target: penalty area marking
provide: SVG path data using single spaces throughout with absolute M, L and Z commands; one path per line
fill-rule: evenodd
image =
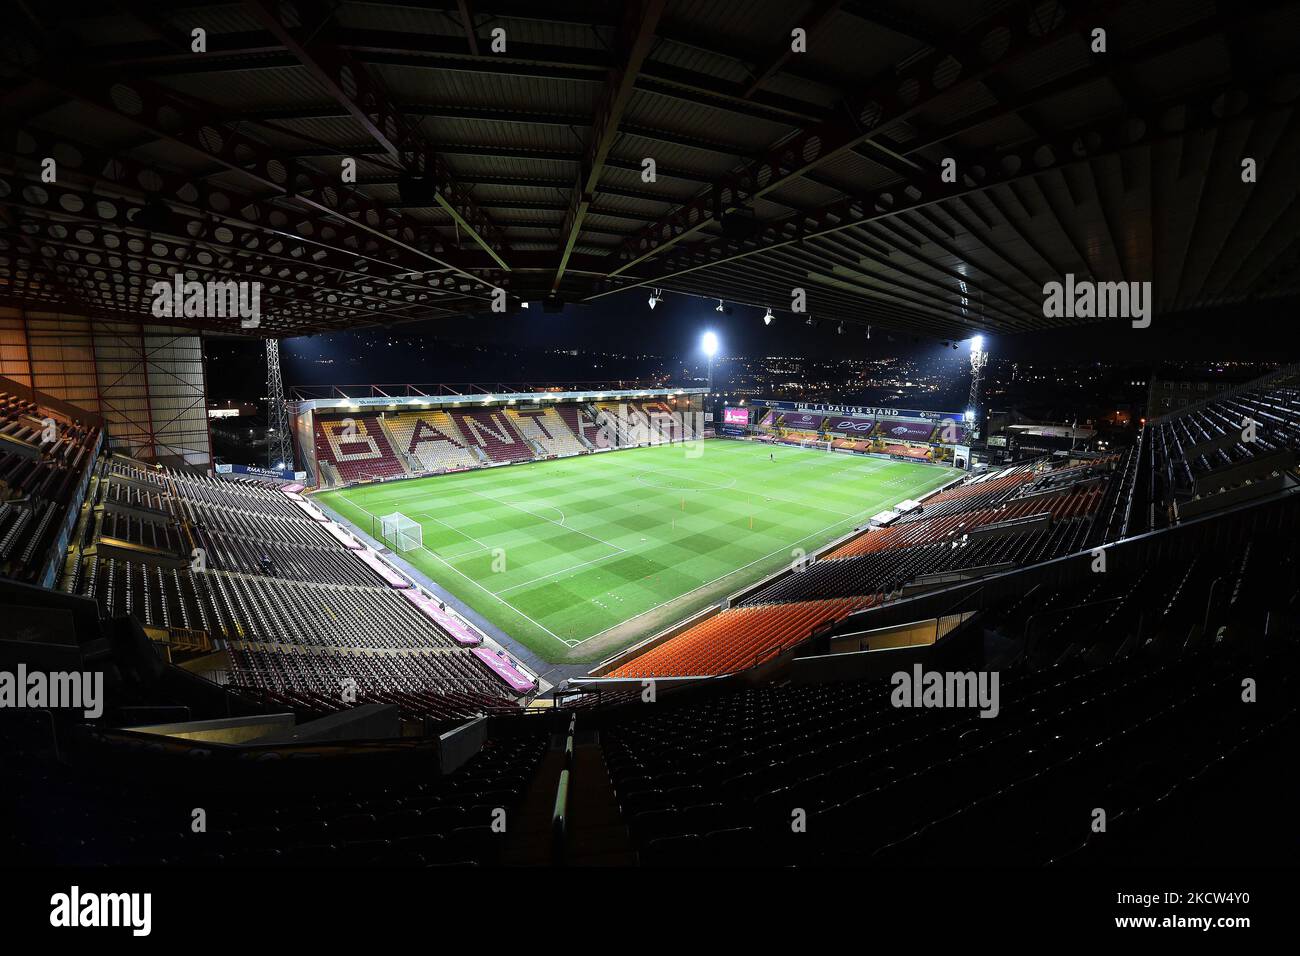
M 526 614 L 510 603 L 464 573 L 427 548 L 421 545 L 419 550 L 425 551 L 431 557 L 447 568 L 487 594 L 559 642 L 570 646 L 567 641 Z M 357 507 L 374 517 L 379 517 L 356 502 L 351 502 Z
M 426 512 L 415 512 L 416 515 L 426 517 L 433 521 L 457 534 L 474 542 L 480 546 L 480 550 L 490 550 L 491 546 L 479 539 L 450 525 L 431 514 Z M 467 556 L 476 552 L 468 552 L 464 555 L 457 555 L 456 558 Z

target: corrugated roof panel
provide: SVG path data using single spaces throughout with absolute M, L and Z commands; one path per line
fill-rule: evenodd
M 833 79 L 823 82 L 819 80 L 795 76 L 785 72 L 778 72 L 763 83 L 760 89 L 765 92 L 814 105 L 829 113 L 833 111 L 842 99 L 845 93 L 857 88 L 857 82 L 849 78 Z
M 400 197 L 397 185 L 393 184 L 377 184 L 362 186 L 364 194 L 373 200 L 382 204 L 394 204 L 400 202 Z
M 507 214 L 503 214 L 493 217 L 497 220 L 534 224 L 538 226 L 559 226 L 563 213 L 544 210 L 528 209 L 512 210 Z
M 564 127 L 529 124 L 511 124 L 429 116 L 413 118 L 416 125 L 432 143 L 470 144 L 484 146 L 517 146 L 529 149 L 549 151 L 564 151 L 577 149 L 578 145 L 572 132 Z
M 90 50 L 96 50 L 121 44 L 154 42 L 158 39 L 156 34 L 134 17 L 123 16 L 113 8 L 106 7 L 114 12 L 108 15 L 78 18 L 67 23 L 65 27 L 69 39 Z
M 456 154 L 448 161 L 458 177 L 466 181 L 471 181 L 480 176 L 513 177 L 524 179 L 552 179 L 574 181 L 576 163 L 570 162 Z
M 871 79 L 890 70 L 898 63 L 926 46 L 916 40 L 879 27 L 875 27 L 858 17 L 841 13 L 828 27 L 809 38 L 807 55 L 812 61 L 842 70 L 864 84 Z
M 222 34 L 258 31 L 264 29 L 255 12 L 246 4 L 225 2 L 200 4 L 190 6 L 180 5 L 169 9 L 165 8 L 155 13 L 158 18 L 174 25 L 181 32 L 187 33 L 194 28 L 201 27 L 208 31 L 210 45 L 214 36 Z
M 698 28 L 702 33 L 712 36 L 726 36 L 737 50 L 752 50 L 769 45 L 774 35 L 783 34 L 788 27 L 791 15 L 789 4 L 763 4 L 740 0 L 673 0 L 665 6 L 664 19 Z
M 695 148 L 624 133 L 619 139 L 619 148 L 621 153 L 655 159 L 656 164 L 698 171 L 708 176 L 720 176 L 728 172 L 738 164 L 739 157 L 707 149 Z
M 334 14 L 336 21 L 345 29 L 383 30 L 445 36 L 464 35 L 454 2 L 449 9 L 423 9 L 414 5 L 396 4 L 390 6 L 373 3 L 354 3 L 345 1 L 339 4 Z
M 725 84 L 743 84 L 752 77 L 743 64 L 731 57 L 712 53 L 693 47 L 671 42 L 664 42 L 656 45 L 646 65 L 652 73 L 657 64 L 701 74 L 718 80 Z
M 1026 8 L 1023 0 L 912 0 L 909 4 L 909 15 L 923 23 L 939 25 L 951 32 L 961 33 L 969 30 L 1003 10 L 1015 6 Z M 1040 16 L 1047 16 L 1057 4 L 1048 0 L 1029 5 L 1029 11 Z
M 817 176 L 843 186 L 846 192 L 864 192 L 896 181 L 899 177 L 886 168 L 853 150 L 847 150 L 818 167 Z
M 526 223 L 512 216 L 508 221 L 503 217 L 498 217 L 498 221 L 504 223 L 503 227 L 509 234 L 535 240 L 544 235 L 549 237 L 553 243 L 559 224 L 546 222 Z
M 548 113 L 581 114 L 590 112 L 599 86 L 597 82 L 550 76 L 535 77 L 478 73 L 422 67 L 384 65 L 371 68 L 382 72 L 385 85 L 394 101 L 400 105 L 438 106 L 444 103 L 469 107 L 491 106 L 511 110 L 534 110 Z M 524 90 L 531 90 L 532 100 L 528 101 Z
M 288 66 L 265 70 L 206 72 L 183 74 L 170 74 L 158 80 L 159 84 L 170 87 L 229 112 L 316 106 L 332 101 L 328 93 L 303 66 Z
M 1292 5 L 1288 7 L 1256 15 L 1252 22 L 1258 25 L 1251 33 L 1249 44 L 1252 55 L 1264 63 L 1278 63 L 1293 62 L 1295 51 L 1295 38 L 1300 35 L 1300 6 Z
M 154 138 L 151 133 L 120 117 L 98 110 L 87 110 L 75 101 L 63 101 L 44 111 L 32 118 L 31 126 L 65 135 L 77 142 L 89 144 L 112 144 L 115 149 L 150 141 Z M 178 168 L 187 168 L 183 158 Z
M 599 196 L 599 208 L 604 215 L 612 215 L 616 213 L 624 213 L 637 218 L 659 218 L 668 208 L 668 204 L 652 201 L 645 201 L 624 196 L 605 193 Z
M 385 154 L 370 158 L 363 156 L 355 156 L 357 163 L 356 168 L 358 181 L 364 183 L 368 178 L 379 177 L 390 178 L 396 175 L 393 162 Z M 339 169 L 342 155 L 329 157 L 311 157 L 304 161 L 315 169 L 325 171 L 332 175 Z
M 396 210 L 404 220 L 431 225 L 447 223 L 451 221 L 449 214 L 439 206 L 404 206 L 400 210 Z
M 997 106 L 1000 100 L 990 91 L 981 85 L 977 85 L 973 88 L 967 88 L 961 95 L 953 94 L 919 108 L 909 119 L 899 123 L 884 123 L 879 131 L 897 142 L 907 143 L 916 138 L 916 131 L 946 127 L 982 110 Z
M 276 119 L 269 122 L 270 126 L 286 137 L 285 142 L 296 142 L 297 146 L 307 149 L 314 141 L 338 145 L 373 144 L 371 138 L 358 121 L 350 116 L 334 118 L 312 119 Z M 246 128 L 260 137 L 269 124 L 251 123 Z M 292 134 L 300 134 L 304 138 L 297 140 Z
M 1048 129 L 1060 128 L 1060 122 L 1048 118 L 1069 117 L 1069 126 L 1074 127 L 1083 125 L 1103 115 L 1111 115 L 1124 109 L 1124 100 L 1116 93 L 1113 83 L 1106 78 L 1041 101 L 1026 111 L 1027 118 L 1044 121 L 1039 124 Z M 1003 121 L 984 126 L 963 135 L 959 140 L 964 144 L 992 145 L 1006 139 L 999 139 L 1015 132 L 1023 135 L 1024 125 L 1012 126 Z
M 765 222 L 775 219 L 781 219 L 791 214 L 794 210 L 788 206 L 773 200 L 761 198 L 751 202 L 752 214 L 761 221 Z
M 1012 114 L 963 133 L 949 141 L 930 146 L 920 152 L 932 161 L 939 161 L 954 150 L 950 147 L 955 146 L 965 153 L 976 152 L 984 149 L 1019 143 L 1036 139 L 1036 135 L 1027 118 L 1037 114 L 1037 110 L 1026 110 L 1027 116 Z
M 1091 53 L 1087 38 L 1080 34 L 1065 34 L 1058 39 L 1011 61 L 1007 62 L 997 73 L 1012 90 L 1029 90 L 1071 73 L 1097 66 L 1096 55 Z
M 606 166 L 601 177 L 600 186 L 606 188 L 616 188 L 632 190 L 659 198 L 668 203 L 683 203 L 699 193 L 702 187 L 682 180 L 662 177 L 653 183 L 642 182 L 640 173 Z
M 475 198 L 481 204 L 499 204 L 514 201 L 528 203 L 567 202 L 571 194 L 571 190 L 547 186 L 525 185 L 507 185 L 475 183 L 473 189 Z
M 1154 97 L 1162 98 L 1227 79 L 1232 74 L 1232 55 L 1222 37 L 1215 36 L 1134 67 L 1129 73 L 1137 89 Z
M 586 218 L 585 224 L 593 229 L 617 231 L 627 236 L 633 235 L 647 224 L 641 217 L 630 218 L 594 212 L 590 212 Z
M 1122 5 L 1107 19 L 1111 27 L 1107 40 L 1111 50 L 1121 50 L 1173 31 L 1181 27 L 1213 15 L 1224 8 L 1224 4 L 1215 0 L 1152 0 L 1140 5 Z
M 625 115 L 624 126 L 646 127 L 701 140 L 706 143 L 739 145 L 750 151 L 760 151 L 773 142 L 787 135 L 795 128 L 791 125 L 747 116 L 742 122 L 736 122 L 736 115 L 728 110 L 692 103 L 646 91 L 637 91 L 632 97 Z
M 801 177 L 792 179 L 780 187 L 768 193 L 769 197 L 783 202 L 787 200 L 795 205 L 814 208 L 831 202 L 841 196 L 837 191 Z
M 384 64 L 370 64 L 369 69 L 398 104 L 440 104 L 495 107 L 502 109 L 590 114 L 599 88 L 600 75 L 594 73 L 590 81 L 546 76 L 543 70 L 538 77 L 532 77 Z

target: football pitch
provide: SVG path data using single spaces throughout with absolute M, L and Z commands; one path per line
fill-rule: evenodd
M 801 551 L 808 554 L 898 501 L 920 496 L 958 476 L 952 468 L 740 441 L 712 441 L 656 446 L 323 492 L 315 498 L 377 539 L 380 534 L 377 517 L 398 511 L 422 526 L 422 548 L 401 552 L 403 559 L 550 663 L 597 661 L 788 565 Z

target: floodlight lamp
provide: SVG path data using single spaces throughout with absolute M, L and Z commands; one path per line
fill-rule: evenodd
M 709 331 L 703 334 L 701 342 L 701 347 L 706 356 L 711 358 L 717 353 L 719 343 L 717 335 L 713 331 Z

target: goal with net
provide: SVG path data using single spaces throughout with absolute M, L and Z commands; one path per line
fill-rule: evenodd
M 420 524 L 399 512 L 380 517 L 382 540 L 396 551 L 404 552 L 422 548 L 422 528 Z
M 820 439 L 802 439 L 799 447 L 814 450 L 820 450 L 828 452 L 832 450 L 832 441 Z

